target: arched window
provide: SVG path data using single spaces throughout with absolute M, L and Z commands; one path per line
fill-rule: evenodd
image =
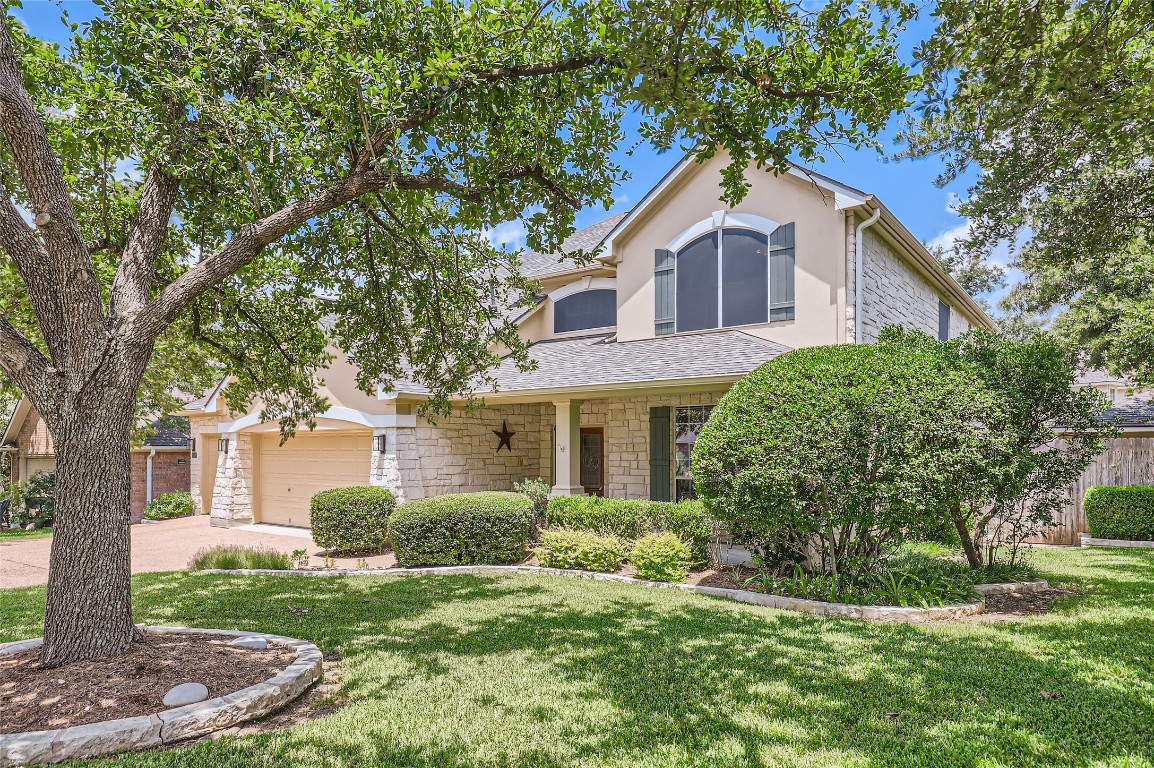
M 794 258 L 793 223 L 778 227 L 770 234 L 751 229 L 731 227 L 710 231 L 681 246 L 676 252 L 659 248 L 656 254 L 655 270 L 656 292 L 656 333 L 661 334 L 789 320 L 794 318 Z
M 612 327 L 616 325 L 617 303 L 615 289 L 594 289 L 576 292 L 554 302 L 554 333 L 561 333 L 591 329 Z

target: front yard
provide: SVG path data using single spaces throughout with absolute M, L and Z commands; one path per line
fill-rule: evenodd
M 814 618 L 675 592 L 600 582 L 543 577 L 315 578 L 156 574 L 135 576 L 138 619 L 149 623 L 257 630 L 313 640 L 327 654 L 341 655 L 344 707 L 325 717 L 286 731 L 237 739 L 228 737 L 182 750 L 136 754 L 114 761 L 119 766 L 427 766 L 431 768 L 603 766 L 900 766 L 1154 766 L 1154 551 L 1045 549 L 1033 557 L 1045 577 L 1085 593 L 1062 601 L 1050 615 L 1017 622 L 898 626 Z M 0 591 L 0 642 L 39 635 L 44 588 Z

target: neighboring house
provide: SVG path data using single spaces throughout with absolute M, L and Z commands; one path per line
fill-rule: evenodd
M 258 404 L 248 413 L 228 413 L 219 389 L 187 406 L 193 437 L 193 496 L 215 525 L 229 526 L 259 521 L 307 527 L 310 495 L 325 488 L 371 483 L 390 488 L 401 500 L 452 492 L 508 489 L 525 478 L 546 477 L 557 494 L 593 493 L 627 498 L 678 499 L 693 495 L 687 458 L 694 438 L 710 409 L 735 381 L 764 362 L 795 347 L 873 341 L 885 325 L 898 324 L 944 338 L 995 324 L 876 197 L 799 169 L 780 176 L 749 168 L 749 194 L 733 209 L 720 202 L 720 173 L 729 159 L 721 155 L 702 163 L 682 161 L 633 209 L 572 235 L 557 254 L 526 254 L 524 271 L 541 282 L 541 301 L 516 319 L 538 367 L 526 373 L 507 360 L 496 370 L 497 391 L 482 393 L 487 407 L 469 414 L 461 409 L 432 423 L 416 414 L 427 392 L 399 383 L 395 391 L 362 392 L 355 386 L 356 367 L 341 354 L 323 377 L 331 408 L 317 419 L 317 427 L 281 444 L 276 423 L 260 423 Z M 579 248 L 597 254 L 592 264 L 578 266 L 564 256 Z
M 162 493 L 189 490 L 191 469 L 188 431 L 182 418 L 166 418 L 155 422 L 150 429 L 152 433 L 142 445 L 132 450 L 132 465 L 131 514 L 133 523 L 142 519 L 144 510 L 149 501 Z M 12 413 L 0 444 L 0 450 L 9 453 L 11 458 L 10 480 L 19 481 L 39 472 L 55 472 L 55 454 L 52 439 L 43 420 L 27 398 L 22 398 Z

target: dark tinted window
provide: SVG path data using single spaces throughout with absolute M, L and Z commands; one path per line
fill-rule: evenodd
M 949 339 L 950 315 L 950 306 L 939 300 L 939 318 L 938 339 L 944 341 Z
M 676 326 L 678 331 L 690 331 L 718 327 L 718 260 L 717 233 L 714 232 L 697 239 L 678 252 L 676 270 Z
M 769 280 L 768 239 L 766 235 L 749 230 L 734 229 L 723 231 L 722 254 L 722 326 L 732 326 L 767 322 L 768 317 L 769 295 Z
M 559 333 L 588 329 L 616 326 L 616 290 L 597 289 L 579 292 L 558 300 L 554 306 L 554 332 Z

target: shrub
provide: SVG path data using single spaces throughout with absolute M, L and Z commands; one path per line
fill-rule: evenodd
M 565 496 L 549 499 L 547 517 L 550 525 L 588 531 L 632 541 L 650 533 L 671 532 L 689 545 L 693 563 L 705 563 L 708 559 L 708 547 L 714 535 L 714 523 L 699 500 L 678 503 L 615 499 L 591 496 Z
M 635 542 L 630 553 L 630 560 L 634 565 L 640 578 L 651 581 L 681 583 L 687 579 L 692 550 L 672 532 L 648 534 Z
M 258 548 L 233 545 L 219 545 L 198 551 L 189 564 L 188 569 L 194 571 L 213 569 L 233 570 L 238 569 L 258 569 L 287 570 L 292 568 L 291 556 L 266 548 Z
M 1154 540 L 1154 486 L 1131 485 L 1127 486 L 1094 486 L 1086 492 L 1083 504 L 1091 536 L 1102 538 L 1130 540 Z
M 176 491 L 162 494 L 151 501 L 145 508 L 144 517 L 151 520 L 160 520 L 171 519 L 191 515 L 193 511 L 193 500 L 191 494 L 185 491 Z
M 23 527 L 29 525 L 39 528 L 51 526 L 54 520 L 54 510 L 57 478 L 55 473 L 37 472 L 21 482 L 10 484 L 7 490 L 11 502 L 10 517 L 12 524 Z
M 539 519 L 544 516 L 551 491 L 551 487 L 545 479 L 541 478 L 531 479 L 527 478 L 522 482 L 514 484 L 514 491 L 528 497 L 533 505 L 535 514 Z
M 533 522 L 533 504 L 525 495 L 506 492 L 482 492 L 445 495 L 410 501 L 400 506 L 389 520 L 388 533 L 399 564 L 404 566 L 435 565 L 489 564 L 516 562 L 524 557 Z
M 388 520 L 396 506 L 395 497 L 389 490 L 374 486 L 338 488 L 319 492 L 312 497 L 310 504 L 310 518 L 313 538 L 317 545 L 330 552 L 356 552 L 382 549 L 386 542 Z
M 620 569 L 625 557 L 625 548 L 620 539 L 613 536 L 602 536 L 584 531 L 547 531 L 542 533 L 542 545 L 536 550 L 541 566 L 551 568 L 573 569 L 603 572 L 614 572 Z

